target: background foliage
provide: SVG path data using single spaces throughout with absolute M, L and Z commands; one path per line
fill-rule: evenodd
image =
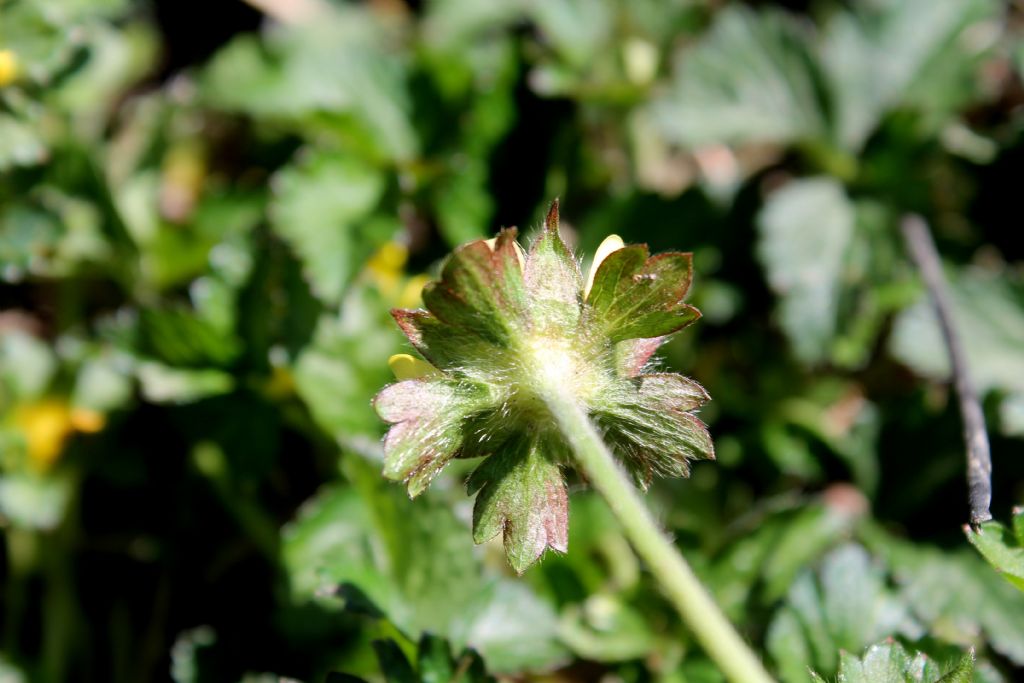
M 472 547 L 463 472 L 449 472 L 415 504 L 379 476 L 381 425 L 368 401 L 389 379 L 387 355 L 407 349 L 386 311 L 417 304 L 421 285 L 450 247 L 508 225 L 536 228 L 548 200 L 561 196 L 566 237 L 588 254 L 609 231 L 653 248 L 693 250 L 696 278 L 691 300 L 705 317 L 664 348 L 662 365 L 694 375 L 715 399 L 701 412 L 717 442 L 718 462 L 699 464 L 689 480 L 657 482 L 647 499 L 730 615 L 784 682 L 843 674 L 847 680 L 1017 680 L 1024 662 L 1024 518 L 1010 510 L 1024 499 L 1024 277 L 1018 194 L 1024 171 L 1024 49 L 1021 7 L 992 0 L 900 0 L 757 2 L 582 0 L 285 1 L 231 2 L 99 0 L 0 0 L 0 523 L 3 531 L 0 672 L 3 681 L 323 681 L 331 670 L 374 680 L 720 681 L 638 565 L 602 502 L 574 484 L 570 549 L 514 579 L 497 546 Z M 896 228 L 908 211 L 929 219 L 944 257 L 973 374 L 983 393 L 993 441 L 996 522 L 965 538 L 960 526 L 967 516 L 960 426 L 936 321 Z

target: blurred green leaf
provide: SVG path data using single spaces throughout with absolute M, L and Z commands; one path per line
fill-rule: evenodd
M 493 683 L 495 679 L 487 674 L 484 662 L 475 651 L 466 649 L 457 657 L 452 656 L 449 642 L 443 638 L 425 633 L 419 640 L 415 668 L 394 640 L 376 640 L 373 645 L 380 669 L 386 683 Z M 364 680 L 347 674 L 333 673 L 328 675 L 327 683 L 356 683 Z
M 950 294 L 955 322 L 966 353 L 968 367 L 978 391 L 983 393 L 996 389 L 1006 392 L 1014 401 L 1024 394 L 1024 356 L 1019 352 L 1024 346 L 1024 290 L 1019 283 L 996 272 L 969 269 L 959 273 L 950 273 Z M 918 302 L 897 316 L 890 342 L 890 350 L 894 356 L 920 374 L 935 380 L 946 381 L 950 376 L 947 352 L 931 303 L 923 293 Z M 1019 433 L 1022 427 L 1015 419 L 1014 411 L 1004 411 L 1003 427 L 1008 433 Z
M 826 137 L 827 123 L 822 112 L 819 77 L 807 44 L 807 30 L 791 16 L 776 10 L 757 12 L 738 5 L 730 5 L 716 15 L 710 31 L 691 49 L 682 51 L 678 56 L 670 89 L 662 99 L 655 101 L 653 112 L 656 122 L 670 140 L 689 147 L 720 143 L 733 144 L 764 142 L 783 144 Z
M 919 636 L 923 631 L 909 614 L 908 609 L 885 585 L 884 567 L 874 562 L 862 546 L 847 543 L 824 556 L 816 576 L 806 571 L 793 583 L 786 597 L 786 607 L 776 614 L 769 626 L 769 649 L 780 665 L 790 672 L 798 671 L 797 651 L 813 658 L 803 662 L 803 666 L 826 672 L 835 672 L 839 650 L 858 651 L 882 637 L 897 633 L 913 637 Z M 798 644 L 798 633 L 802 630 L 805 645 Z
M 29 166 L 41 163 L 46 159 L 47 149 L 40 135 L 35 131 L 31 125 L 8 114 L 0 112 L 0 172 L 16 166 Z
M 215 106 L 263 117 L 298 118 L 323 113 L 336 116 L 351 116 L 356 125 L 355 136 L 366 136 L 360 142 L 392 159 L 410 159 L 418 152 L 418 143 L 412 124 L 404 61 L 399 49 L 402 37 L 396 27 L 387 25 L 371 12 L 351 6 L 333 7 L 326 4 L 317 6 L 323 12 L 312 23 L 296 26 L 272 25 L 261 38 L 251 35 L 240 36 L 223 48 L 208 65 L 201 82 L 204 98 Z
M 146 361 L 138 365 L 137 374 L 143 397 L 152 402 L 177 404 L 193 402 L 205 398 L 229 392 L 234 386 L 234 379 L 230 374 L 216 369 L 187 369 L 171 367 L 157 362 Z
M 63 520 L 72 495 L 74 483 L 72 477 L 65 475 L 40 475 L 29 472 L 12 472 L 0 476 L 0 518 L 5 519 L 15 526 L 27 529 L 51 530 L 57 527 Z
M 39 397 L 48 387 L 58 366 L 57 359 L 52 349 L 42 341 L 25 332 L 11 330 L 0 332 L 0 401 L 0 406 L 7 407 L 16 400 L 24 401 Z
M 337 303 L 356 272 L 360 263 L 368 257 L 375 245 L 383 242 L 397 229 L 396 225 L 371 216 L 385 189 L 385 177 L 380 171 L 344 154 L 317 150 L 304 155 L 296 164 L 281 171 L 274 180 L 275 197 L 269 209 L 273 228 L 294 250 L 304 265 L 304 271 L 315 293 L 327 303 Z
M 616 662 L 642 658 L 656 650 L 658 644 L 657 637 L 646 621 L 643 614 L 613 595 L 599 594 L 590 596 L 581 606 L 572 606 L 563 611 L 559 630 L 561 639 L 579 656 L 599 662 Z
M 984 36 L 971 34 L 985 31 L 984 22 L 993 18 L 997 3 L 986 0 L 971 0 L 955 3 L 936 3 L 925 0 L 882 0 L 855 6 L 851 12 L 838 11 L 827 24 L 822 38 L 821 59 L 834 101 L 834 125 L 837 142 L 847 149 L 860 149 L 887 110 L 902 104 L 916 104 L 941 98 L 940 92 L 958 87 L 960 79 L 968 81 L 962 89 L 970 92 L 972 58 L 986 46 Z
M 350 489 L 325 490 L 305 507 L 301 516 L 285 530 L 283 552 L 299 595 L 336 595 L 352 601 L 351 586 L 363 594 L 402 630 L 414 637 L 426 631 L 448 637 L 456 647 L 471 646 L 480 652 L 494 671 L 516 671 L 525 667 L 544 668 L 562 659 L 565 651 L 556 643 L 557 623 L 554 612 L 526 587 L 513 581 L 484 577 L 465 528 L 444 505 L 424 495 L 413 504 L 400 489 L 382 480 L 375 468 L 350 458 L 347 466 L 357 482 L 358 493 Z
M 387 305 L 374 290 L 363 286 L 353 288 L 345 299 L 340 316 L 322 315 L 312 341 L 297 358 L 294 368 L 296 387 L 320 427 L 342 444 L 377 440 L 384 427 L 371 405 L 371 400 L 380 388 L 394 378 L 387 364 L 388 357 L 403 350 L 399 333 L 387 311 Z
M 973 553 L 959 552 L 943 552 L 935 548 L 911 545 L 872 526 L 864 530 L 861 535 L 872 551 L 887 564 L 903 601 L 910 606 L 916 619 L 931 633 L 948 641 L 966 645 L 976 643 L 980 633 L 994 650 L 1018 665 L 1024 663 L 1024 593 L 1015 589 L 985 565 L 984 561 Z
M 811 365 L 826 360 L 838 325 L 838 308 L 843 268 L 854 232 L 854 211 L 842 187 L 830 178 L 816 178 L 792 182 L 770 196 L 758 218 L 759 236 L 757 254 L 766 272 L 769 284 L 779 297 L 779 318 L 798 358 Z

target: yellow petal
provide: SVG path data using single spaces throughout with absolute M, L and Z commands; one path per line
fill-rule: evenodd
M 0 87 L 10 84 L 16 79 L 20 72 L 18 61 L 14 53 L 10 50 L 5 49 L 0 51 Z
M 595 254 L 593 261 L 589 270 L 585 291 L 585 297 L 588 296 L 593 285 L 597 270 L 602 262 L 612 253 L 624 247 L 624 242 L 619 236 L 612 234 L 605 238 L 599 246 Z
M 15 420 L 24 435 L 28 450 L 29 461 L 37 471 L 48 471 L 59 457 L 65 442 L 72 430 L 69 408 L 63 400 L 47 399 L 19 407 L 15 413 Z
M 382 245 L 368 260 L 365 267 L 366 276 L 377 288 L 384 295 L 389 298 L 393 298 L 397 295 L 402 277 L 402 272 L 408 258 L 408 249 L 400 243 L 395 241 L 391 241 Z
M 395 354 L 390 357 L 388 363 L 397 380 L 402 381 L 435 375 L 439 372 L 431 364 L 407 354 Z
M 525 259 L 526 255 L 523 249 L 517 241 L 514 241 L 513 244 L 520 267 L 525 269 Z M 491 249 L 493 251 L 498 237 L 496 237 L 485 240 L 485 242 Z

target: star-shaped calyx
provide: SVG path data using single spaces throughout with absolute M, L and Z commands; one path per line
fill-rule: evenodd
M 557 201 L 527 255 L 516 242 L 516 229 L 503 229 L 495 239 L 474 241 L 457 248 L 444 265 L 439 280 L 428 284 L 422 293 L 426 310 L 395 309 L 392 314 L 423 360 L 405 355 L 391 359 L 399 381 L 383 389 L 374 401 L 379 415 L 392 425 L 384 441 L 386 478 L 406 483 L 410 496 L 419 495 L 452 458 L 484 458 L 466 482 L 469 493 L 475 495 L 473 538 L 478 544 L 502 533 L 508 561 L 521 573 L 549 547 L 562 553 L 568 549 L 568 500 L 562 468 L 573 465 L 570 451 L 547 407 L 551 395 L 568 396 L 591 418 L 637 483 L 645 488 L 654 476 L 687 476 L 692 458 L 713 458 L 713 446 L 707 430 L 693 412 L 709 399 L 699 384 L 678 374 L 645 372 L 649 359 L 666 337 L 699 319 L 699 311 L 683 302 L 692 278 L 691 254 L 665 253 L 651 257 L 645 245 L 624 246 L 618 238 L 608 238 L 599 250 L 586 282 L 577 262 L 559 235 Z

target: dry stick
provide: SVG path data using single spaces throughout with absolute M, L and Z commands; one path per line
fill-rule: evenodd
M 967 454 L 967 474 L 971 524 L 977 525 L 992 519 L 990 511 L 992 466 L 989 441 L 983 413 L 976 389 L 970 375 L 962 342 L 956 331 L 952 313 L 952 306 L 937 250 L 926 223 L 919 215 L 909 215 L 902 220 L 901 229 L 911 255 L 921 272 L 936 310 L 947 349 L 963 422 L 963 431 Z

